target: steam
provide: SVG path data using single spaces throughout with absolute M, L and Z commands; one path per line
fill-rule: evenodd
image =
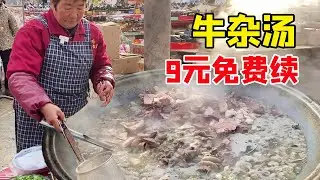
M 80 132 L 81 133 L 86 133 L 91 131 L 92 133 L 92 129 L 96 129 L 101 121 L 105 115 L 106 110 L 107 111 L 111 109 L 114 104 L 119 104 L 119 103 L 116 97 L 116 93 L 113 97 L 110 103 L 110 104 L 105 107 L 101 106 L 102 104 L 98 96 L 94 91 L 91 82 L 90 85 L 90 89 L 91 87 L 90 96 L 88 99 L 88 104 L 82 109 L 77 113 L 71 117 L 67 120 L 68 125 L 75 130 Z
M 296 45 L 301 46 L 312 45 L 313 41 L 311 42 L 306 42 L 315 38 L 310 35 L 319 27 L 313 22 L 319 21 L 318 20 L 319 15 L 318 10 L 319 6 L 319 2 L 315 0 L 285 0 L 281 1 L 273 0 L 266 1 L 260 0 L 230 0 L 229 7 L 225 6 L 220 8 L 217 12 L 215 10 L 215 18 L 223 18 L 225 21 L 225 27 L 215 28 L 221 30 L 226 30 L 229 25 L 228 23 L 228 16 L 232 15 L 236 15 L 240 12 L 249 15 L 254 15 L 257 20 L 262 20 L 262 13 L 285 14 L 295 14 L 295 22 L 297 35 L 296 38 Z M 270 59 L 273 54 L 285 55 L 290 53 L 296 56 L 303 60 L 309 56 L 305 51 L 300 51 L 297 49 L 293 49 L 289 52 L 287 51 L 285 52 L 278 49 L 274 49 L 274 51 L 263 52 L 264 47 L 256 48 L 250 46 L 251 51 L 241 49 L 241 50 L 234 47 L 231 48 L 226 44 L 227 38 L 216 38 L 214 44 L 215 42 L 215 48 L 209 51 L 211 57 L 212 63 L 218 55 L 230 56 L 232 57 L 236 56 L 238 58 L 243 55 L 258 53 L 262 54 L 269 55 L 268 59 Z M 240 59 L 237 60 L 239 67 L 241 66 Z M 264 36 L 262 34 L 261 38 Z
M 262 0 L 232 0 L 231 3 L 232 7 L 230 8 L 234 11 L 246 13 L 251 15 L 255 15 L 256 17 L 260 17 L 264 13 L 282 13 L 286 11 L 290 8 L 294 8 L 299 7 L 305 5 L 316 5 L 318 1 L 314 0 L 283 0 L 279 1 L 275 0 L 270 0 L 266 1 Z
M 285 0 L 281 1 L 271 0 L 267 1 L 255 0 L 232 0 L 230 8 L 225 9 L 218 14 L 217 13 L 218 18 L 224 18 L 227 23 L 228 15 L 233 15 L 239 12 L 245 13 L 249 15 L 255 15 L 259 20 L 263 13 L 284 13 L 288 12 L 292 8 L 297 8 L 304 5 L 318 5 L 315 0 Z M 101 120 L 100 116 L 108 116 L 106 112 L 115 105 L 120 104 L 117 98 L 113 97 L 111 104 L 106 107 L 100 107 L 101 103 L 97 97 L 94 97 L 94 99 L 90 99 L 89 104 L 82 110 L 73 117 L 70 118 L 70 126 L 76 130 L 84 133 L 89 131 L 93 128 L 96 128 Z M 210 89 L 209 94 L 206 86 L 201 86 L 193 84 L 194 85 L 178 85 L 180 86 L 184 86 L 184 91 L 181 92 L 187 96 L 201 95 L 206 94 L 206 97 L 212 98 L 213 96 L 217 97 L 219 101 L 223 101 L 223 98 L 225 98 L 225 90 L 229 87 L 223 86 L 215 86 L 214 88 L 207 86 Z M 215 43 L 215 47 L 210 53 L 212 61 L 220 54 L 227 56 L 223 51 L 230 51 L 230 48 L 226 44 L 226 39 L 216 39 Z M 129 82 L 135 84 L 141 84 L 140 90 L 138 87 L 137 91 L 140 91 L 147 84 L 143 81 L 145 81 L 147 76 L 151 77 L 151 71 L 149 76 L 146 71 L 144 77 L 136 79 L 135 78 L 135 82 Z M 161 79 L 159 86 L 165 86 L 165 79 Z M 295 51 L 294 55 L 307 57 L 307 54 L 295 54 Z M 222 29 L 226 29 L 228 25 L 226 22 L 225 25 Z M 298 9 L 297 11 L 294 11 L 295 15 L 299 13 Z M 149 80 L 149 82 L 153 83 L 153 81 L 159 81 L 157 80 Z M 115 96 L 117 96 L 117 88 Z M 120 92 L 124 90 L 119 89 Z M 184 75 L 181 77 L 185 77 L 185 73 Z

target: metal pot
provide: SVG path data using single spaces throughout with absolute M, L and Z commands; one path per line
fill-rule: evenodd
M 201 87 L 201 90 L 206 90 L 211 91 L 215 89 L 221 88 L 225 91 L 234 91 L 243 95 L 249 96 L 256 99 L 262 100 L 265 104 L 274 105 L 282 111 L 292 117 L 299 124 L 305 135 L 307 140 L 308 154 L 308 162 L 298 179 L 304 179 L 315 170 L 316 166 L 320 163 L 320 106 L 300 92 L 290 87 L 281 85 L 277 86 L 268 85 L 266 86 L 258 85 L 241 86 L 222 86 L 224 85 L 214 86 L 215 85 Z M 156 70 L 152 71 L 142 72 L 121 77 L 117 81 L 116 93 L 110 105 L 104 109 L 98 107 L 96 100 L 90 100 L 88 106 L 80 112 L 72 117 L 72 119 L 86 118 L 93 119 L 99 118 L 99 113 L 101 113 L 109 108 L 127 104 L 136 99 L 140 93 L 155 86 L 174 86 L 165 84 L 165 74 L 163 70 Z M 43 146 L 43 152 L 47 164 L 57 178 L 62 180 L 71 179 L 76 179 L 77 175 L 75 170 L 77 166 L 76 159 L 70 148 L 61 135 L 52 130 L 47 129 L 44 135 Z

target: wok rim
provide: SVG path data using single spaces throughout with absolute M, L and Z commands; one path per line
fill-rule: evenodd
M 60 165 L 54 164 L 56 162 L 54 158 L 50 156 L 52 150 L 49 150 L 47 142 L 52 143 L 52 142 L 54 138 L 50 137 L 51 136 L 55 133 L 57 133 L 53 130 L 48 128 L 45 128 L 43 136 L 42 148 L 43 150 L 43 156 L 48 167 L 55 177 L 61 180 L 72 180 L 68 174 L 62 169 Z M 268 85 L 284 91 L 289 94 L 293 96 L 299 100 L 309 108 L 320 119 L 320 106 L 317 102 L 307 95 L 303 93 L 297 89 L 289 86 L 287 85 L 283 85 L 279 84 L 281 85 Z M 156 70 L 151 70 L 134 73 L 121 76 L 115 78 L 116 82 L 126 80 L 130 80 L 130 78 L 134 78 L 137 76 L 141 76 L 149 74 L 159 74 L 159 72 L 165 72 L 165 69 L 154 69 Z M 310 175 L 315 173 L 319 170 L 317 170 L 317 165 L 315 165 L 315 167 L 311 169 L 310 167 L 310 173 L 303 179 L 308 179 Z M 118 86 L 115 86 L 115 90 L 116 88 Z
M 50 156 L 54 150 L 50 148 L 50 147 L 54 140 L 54 134 L 58 134 L 57 133 L 54 129 L 49 128 L 45 128 L 44 131 L 43 135 L 42 148 L 43 155 L 45 162 L 47 165 L 50 171 L 54 176 L 56 178 L 60 180 L 72 180 L 72 179 L 61 167 L 59 163 L 57 163 L 57 161 L 54 156 Z

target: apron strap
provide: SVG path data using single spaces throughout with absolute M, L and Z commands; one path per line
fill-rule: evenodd
M 47 22 L 45 18 L 41 15 L 40 15 L 36 17 L 38 18 L 37 19 L 48 29 L 49 29 L 48 23 Z
M 82 21 L 85 29 L 85 40 L 86 42 L 90 42 L 91 44 L 91 34 L 90 27 L 90 23 L 87 19 L 83 18 L 82 17 Z
M 87 19 L 83 18 L 82 17 L 82 21 L 85 29 L 85 42 L 90 42 L 91 44 L 91 36 L 90 27 L 90 23 Z M 49 31 L 49 27 L 46 19 L 41 15 L 40 14 L 37 18 Z

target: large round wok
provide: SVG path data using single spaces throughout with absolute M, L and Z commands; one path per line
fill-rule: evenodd
M 308 162 L 298 179 L 304 179 L 312 173 L 320 162 L 320 106 L 300 92 L 290 87 L 281 85 L 277 86 L 268 85 L 268 86 L 257 85 L 253 84 L 248 86 L 238 85 L 240 86 L 225 86 L 221 85 L 217 86 L 201 86 L 202 90 L 212 91 L 215 89 L 219 89 L 224 91 L 228 91 L 232 90 L 238 93 L 258 99 L 269 105 L 274 105 L 282 111 L 292 117 L 292 119 L 298 123 L 303 131 L 307 139 L 308 155 Z M 94 99 L 90 100 L 88 105 L 82 111 L 70 118 L 70 126 L 78 120 L 81 119 L 87 119 L 87 121 L 99 118 L 101 114 L 110 108 L 128 104 L 140 96 L 137 96 L 146 89 L 149 89 L 155 86 L 169 86 L 165 84 L 165 74 L 163 70 L 155 70 L 125 76 L 117 79 L 116 86 L 116 92 L 110 105 L 106 108 L 101 108 L 99 105 L 98 100 Z M 71 179 L 76 179 L 75 169 L 77 165 L 76 158 L 67 143 L 64 139 L 63 136 L 50 129 L 47 129 L 44 135 L 43 146 L 43 153 L 47 164 L 57 178 L 62 180 Z M 84 125 L 82 126 L 74 126 L 75 130 L 84 131 L 85 129 Z M 186 89 L 189 86 L 184 85 Z

